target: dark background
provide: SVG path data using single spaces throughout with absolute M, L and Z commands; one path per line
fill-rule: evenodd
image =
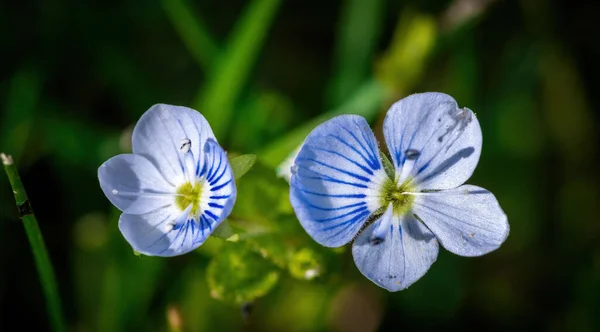
M 600 204 L 598 136 L 600 4 L 590 2 L 526 0 L 518 1 L 373 1 L 347 1 L 282 0 L 272 20 L 265 18 L 247 24 L 266 24 L 264 38 L 255 39 L 256 56 L 248 55 L 247 71 L 222 69 L 240 20 L 252 1 L 181 1 L 190 11 L 172 11 L 168 1 L 61 1 L 5 1 L 0 4 L 0 150 L 11 153 L 16 159 L 56 271 L 68 326 L 73 331 L 170 330 L 169 313 L 181 318 L 184 331 L 206 330 L 293 331 L 327 330 L 348 331 L 391 330 L 505 330 L 592 331 L 600 329 Z M 131 127 L 153 103 L 193 106 L 208 117 L 222 145 L 233 153 L 257 153 L 261 169 L 271 171 L 292 150 L 272 148 L 286 139 L 299 145 L 301 138 L 290 138 L 292 128 L 303 128 L 311 119 L 336 109 L 366 115 L 376 130 L 391 103 L 407 95 L 425 91 L 444 91 L 477 113 L 484 136 L 482 158 L 470 182 L 493 191 L 508 216 L 512 231 L 502 248 L 481 258 L 462 258 L 443 251 L 429 273 L 405 292 L 387 293 L 359 275 L 348 252 L 334 255 L 321 248 L 325 274 L 313 281 L 298 280 L 283 272 L 276 286 L 256 301 L 246 323 L 238 305 L 211 299 L 204 271 L 215 253 L 209 249 L 167 260 L 134 257 L 116 227 L 117 215 L 98 187 L 96 169 L 105 159 L 127 150 Z M 49 330 L 43 295 L 26 237 L 6 178 L 0 175 L 0 330 L 26 329 Z M 186 21 L 186 12 L 201 21 L 212 38 L 216 51 L 194 39 L 188 40 L 176 25 Z M 226 105 L 202 103 L 211 81 L 225 74 L 232 78 L 219 92 L 225 95 Z M 337 108 L 353 98 L 363 99 L 360 88 L 375 83 L 374 110 Z M 249 184 L 244 193 L 261 197 L 264 193 Z M 229 108 L 232 117 L 221 116 Z

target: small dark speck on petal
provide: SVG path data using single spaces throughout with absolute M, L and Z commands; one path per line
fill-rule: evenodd
M 414 160 L 415 159 L 420 155 L 420 151 L 413 149 L 408 149 L 405 151 L 406 159 L 410 160 Z
M 384 242 L 384 239 L 379 237 L 375 237 L 375 238 L 370 239 L 370 243 L 373 245 L 378 245 Z

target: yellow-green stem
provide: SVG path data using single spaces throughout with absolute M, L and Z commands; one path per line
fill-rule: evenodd
M 37 269 L 41 280 L 42 288 L 46 298 L 46 303 L 53 331 L 66 331 L 66 326 L 63 318 L 59 294 L 57 285 L 52 265 L 49 258 L 43 238 L 26 193 L 15 165 L 11 156 L 6 155 L 2 153 L 0 157 L 9 180 L 14 194 L 20 217 L 23 223 L 32 251 Z

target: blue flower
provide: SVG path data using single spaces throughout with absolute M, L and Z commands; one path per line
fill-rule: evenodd
M 319 243 L 328 247 L 338 247 L 354 240 L 352 251 L 355 263 L 361 272 L 374 283 L 390 291 L 398 291 L 408 287 L 424 275 L 438 256 L 438 243 L 451 252 L 463 256 L 480 256 L 498 248 L 508 236 L 509 230 L 507 218 L 492 193 L 482 188 L 463 184 L 472 174 L 481 155 L 482 135 L 477 118 L 471 110 L 459 107 L 453 97 L 440 93 L 423 93 L 409 96 L 394 104 L 387 113 L 382 127 L 394 170 L 394 176 L 388 176 L 381 158 L 376 138 L 364 118 L 354 115 L 342 115 L 321 124 L 309 134 L 292 167 L 290 198 L 298 219 L 308 234 Z
M 119 229 L 135 251 L 152 256 L 172 256 L 184 254 L 200 246 L 212 232 L 230 213 L 236 199 L 236 189 L 233 175 L 226 154 L 217 142 L 207 121 L 200 113 L 185 107 L 158 104 L 151 107 L 140 119 L 133 131 L 132 144 L 133 154 L 122 154 L 111 158 L 99 167 L 98 174 L 101 188 L 110 202 L 123 212 L 119 220 Z

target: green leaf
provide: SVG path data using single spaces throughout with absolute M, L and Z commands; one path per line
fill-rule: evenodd
M 211 237 L 212 236 L 223 239 L 227 241 L 233 242 L 237 242 L 239 239 L 239 235 L 234 232 L 228 221 L 229 220 L 225 220 L 211 233 Z
M 243 230 L 243 233 L 250 233 L 254 234 L 277 231 L 281 226 L 281 219 L 283 215 L 292 213 L 289 198 L 289 186 L 285 180 L 277 177 L 273 169 L 267 167 L 258 161 L 253 168 L 244 178 L 237 187 L 237 194 L 236 203 L 229 218 L 231 225 L 237 229 Z
M 238 156 L 228 159 L 233 172 L 236 180 L 240 178 L 250 170 L 256 161 L 257 156 L 253 154 L 246 154 Z
M 248 248 L 279 267 L 280 268 L 285 269 L 288 256 L 288 251 L 290 251 L 286 246 L 284 239 L 284 235 L 280 233 L 266 233 L 247 237 L 244 242 L 244 245 Z
M 253 301 L 257 298 L 263 296 L 275 286 L 279 279 L 279 270 L 271 263 L 252 251 L 245 247 L 240 245 L 231 245 L 226 247 L 224 251 L 214 257 L 208 265 L 207 274 L 207 278 L 212 297 L 224 301 L 237 304 L 241 304 Z
M 238 22 L 222 53 L 218 58 L 218 62 L 214 64 L 214 70 L 208 73 L 207 82 L 194 102 L 195 109 L 200 110 L 209 122 L 216 137 L 221 137 L 225 135 L 232 118 L 234 106 L 241 94 L 242 90 L 248 79 L 259 52 L 266 38 L 267 32 L 272 23 L 281 0 L 254 0 L 250 4 Z
M 317 117 L 280 138 L 260 152 L 261 159 L 265 164 L 273 168 L 277 167 L 279 163 L 285 159 L 289 154 L 301 144 L 309 133 L 317 126 L 323 122 L 330 119 L 335 116 L 343 114 L 357 114 L 371 120 L 379 113 L 382 105 L 387 98 L 388 94 L 380 83 L 374 80 L 369 80 L 362 85 L 358 90 L 353 93 L 346 103 Z
M 390 179 L 395 179 L 395 168 L 387 156 L 383 151 L 380 151 L 380 155 L 383 165 L 384 169 L 386 173 Z

